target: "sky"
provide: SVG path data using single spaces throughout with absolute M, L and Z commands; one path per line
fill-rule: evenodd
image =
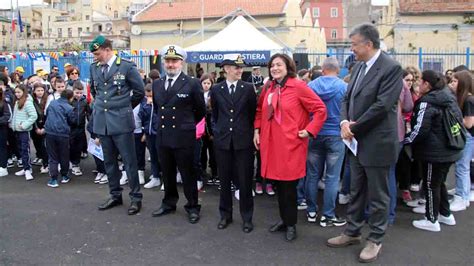
M 1 2 L 7 2 L 6 8 L 10 8 L 11 2 L 13 2 L 13 7 L 16 8 L 16 5 L 17 1 L 18 1 L 18 5 L 23 6 L 27 6 L 33 4 L 41 4 L 43 0 L 1 0 Z

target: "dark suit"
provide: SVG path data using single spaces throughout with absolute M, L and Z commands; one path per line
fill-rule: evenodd
M 93 121 L 93 133 L 98 135 L 103 149 L 105 170 L 108 177 L 110 193 L 113 198 L 121 198 L 122 189 L 119 183 L 121 176 L 117 159 L 119 153 L 124 161 L 124 168 L 128 176 L 129 184 L 131 190 L 129 194 L 133 201 L 141 201 L 142 197 L 140 190 L 138 177 L 137 160 L 135 150 L 133 131 L 135 127 L 133 112 L 133 108 L 137 105 L 144 96 L 144 84 L 138 72 L 134 63 L 117 57 L 115 61 L 108 69 L 104 78 L 101 67 L 98 63 L 93 63 L 90 68 L 91 86 L 91 92 L 94 98 Z
M 200 209 L 198 202 L 197 180 L 193 172 L 193 160 L 196 141 L 196 124 L 204 117 L 206 112 L 202 89 L 199 80 L 181 73 L 176 80 L 171 88 L 165 89 L 166 77 L 155 80 L 153 84 L 153 100 L 154 104 L 157 108 L 157 142 L 159 158 L 162 169 L 163 178 L 165 189 L 165 195 L 162 202 L 163 209 L 176 209 L 176 204 L 179 198 L 176 183 L 176 168 L 178 168 L 182 177 L 185 196 L 188 202 L 184 207 L 188 213 L 199 213 Z
M 388 178 L 389 166 L 396 162 L 398 155 L 397 103 L 402 89 L 402 70 L 400 65 L 382 51 L 378 58 L 361 81 L 351 102 L 351 96 L 362 65 L 361 61 L 356 64 L 345 96 L 341 106 L 341 120 L 348 120 L 357 122 L 350 128 L 358 142 L 358 153 L 356 157 L 349 151 L 351 174 L 351 201 L 347 211 L 348 225 L 344 234 L 352 236 L 360 235 L 360 231 L 365 221 L 365 208 L 368 201 L 370 216 L 368 221 L 371 231 L 368 239 L 376 243 L 380 243 L 386 230 L 389 209 Z M 348 112 L 352 107 L 353 113 Z
M 211 90 L 211 96 L 212 116 L 214 123 L 213 131 L 218 173 L 221 182 L 220 203 L 219 207 L 221 218 L 232 218 L 232 204 L 231 181 L 233 177 L 238 181 L 240 196 L 240 212 L 244 222 L 251 222 L 253 213 L 252 181 L 253 175 L 253 123 L 255 118 L 256 108 L 256 95 L 252 84 L 241 81 L 238 81 L 235 89 L 235 93 L 231 96 L 226 81 L 224 81 L 215 85 Z

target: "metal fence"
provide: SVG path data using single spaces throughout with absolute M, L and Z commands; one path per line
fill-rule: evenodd
M 422 70 L 430 69 L 442 72 L 460 65 L 465 65 L 470 69 L 474 64 L 474 58 L 471 54 L 470 48 L 458 51 L 429 50 L 420 48 L 414 51 L 400 52 L 391 51 L 387 53 L 404 67 L 411 66 L 415 66 Z M 76 56 L 71 56 L 59 57 L 58 59 L 50 58 L 49 65 L 45 66 L 48 70 L 54 65 L 59 67 L 60 73 L 64 73 L 64 64 L 69 63 L 78 67 L 81 74 L 81 79 L 87 81 L 89 77 L 90 64 L 93 62 L 93 58 L 89 56 L 81 56 L 82 53 Z M 328 52 L 306 52 L 310 66 L 321 65 L 325 58 L 329 56 L 333 56 L 337 58 L 342 66 L 347 67 L 347 63 L 353 60 L 353 56 L 350 52 L 336 51 L 329 49 Z M 35 63 L 36 60 L 44 60 L 40 57 L 33 58 L 29 57 L 21 57 L 11 58 L 0 55 L 0 65 L 5 65 L 11 68 L 11 72 L 17 66 L 22 66 L 25 70 L 25 77 L 34 73 Z M 153 60 L 153 56 L 147 55 L 131 55 L 127 53 L 119 53 L 121 57 L 131 60 L 136 63 L 138 69 L 143 69 L 148 73 Z

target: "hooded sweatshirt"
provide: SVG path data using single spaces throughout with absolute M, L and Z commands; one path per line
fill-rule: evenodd
M 318 135 L 340 136 L 340 115 L 341 103 L 345 93 L 347 89 L 347 84 L 342 80 L 337 77 L 333 76 L 322 76 L 310 82 L 308 85 L 321 99 L 325 103 L 327 110 L 327 119 Z

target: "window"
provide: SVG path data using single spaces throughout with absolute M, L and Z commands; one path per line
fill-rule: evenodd
M 85 20 L 90 20 L 90 15 L 86 15 L 85 18 Z
M 79 27 L 78 30 L 78 36 L 80 37 L 83 30 L 82 27 Z
M 58 38 L 62 38 L 62 28 L 58 28 L 58 33 L 57 31 L 58 37 Z
M 335 7 L 331 8 L 331 17 L 334 18 L 338 17 L 338 8 L 333 8 Z
M 68 28 L 68 37 L 71 38 L 72 36 L 72 28 Z
M 332 29 L 331 32 L 331 39 L 337 39 L 337 30 L 336 29 Z
M 90 27 L 86 27 L 86 32 L 90 32 Z
M 319 18 L 320 14 L 320 12 L 319 7 L 315 7 L 312 9 L 313 15 L 313 17 L 318 18 Z
M 102 32 L 102 25 L 98 25 L 98 32 Z
M 114 18 L 118 18 L 118 11 L 115 10 L 114 13 Z

